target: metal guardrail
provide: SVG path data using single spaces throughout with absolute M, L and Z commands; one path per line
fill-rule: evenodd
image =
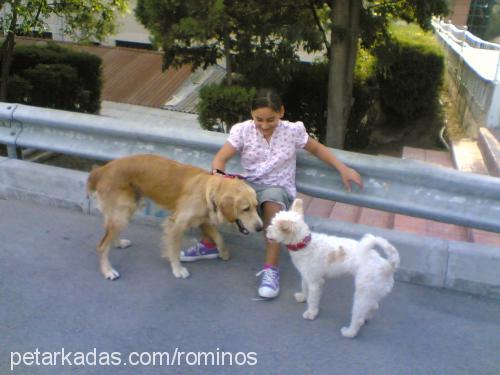
M 364 190 L 354 187 L 351 193 L 346 192 L 336 171 L 306 152 L 298 152 L 297 185 L 299 191 L 317 197 L 393 212 L 497 232 L 500 232 L 500 178 L 460 172 L 416 161 L 354 153 L 334 149 L 335 154 L 344 162 L 358 171 L 364 177 Z M 16 157 L 14 151 L 16 147 L 34 148 L 101 160 L 109 160 L 125 155 L 141 153 L 156 153 L 186 163 L 209 169 L 214 154 L 225 141 L 227 135 L 201 130 L 196 131 L 179 128 L 129 122 L 98 116 L 14 104 L 0 103 L 0 142 L 8 145 L 11 157 Z M 238 157 L 228 163 L 228 171 L 241 172 Z

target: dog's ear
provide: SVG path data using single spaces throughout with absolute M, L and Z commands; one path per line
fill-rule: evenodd
M 219 202 L 218 206 L 223 215 L 228 222 L 233 223 L 236 221 L 237 217 L 236 209 L 235 200 L 232 196 L 226 195 L 219 201 Z
M 301 215 L 303 215 L 303 202 L 301 199 L 297 198 L 298 199 L 295 199 L 292 205 L 291 210 Z

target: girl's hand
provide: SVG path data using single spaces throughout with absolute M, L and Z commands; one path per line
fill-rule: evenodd
M 358 172 L 357 173 L 354 169 L 348 167 L 344 168 L 340 171 L 340 172 L 343 183 L 345 187 L 348 192 L 351 192 L 351 182 L 353 182 L 357 184 L 362 190 L 363 188 L 363 184 L 362 179 Z

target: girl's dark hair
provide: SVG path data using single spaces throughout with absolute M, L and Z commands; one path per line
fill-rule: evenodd
M 263 89 L 259 89 L 256 93 L 251 103 L 251 111 L 261 108 L 270 108 L 277 112 L 281 111 L 282 102 L 281 98 L 275 90 L 270 88 L 265 88 Z

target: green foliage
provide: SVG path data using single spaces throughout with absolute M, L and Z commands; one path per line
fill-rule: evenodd
M 101 76 L 101 59 L 97 56 L 82 52 L 78 52 L 50 43 L 46 46 L 30 45 L 20 45 L 15 48 L 11 73 L 16 77 L 8 88 L 8 100 L 16 102 L 61 109 L 92 113 L 97 113 L 100 108 L 100 94 L 102 85 Z
M 316 63 L 312 64 L 302 63 L 296 65 L 292 71 L 290 79 L 284 87 L 282 97 L 286 112 L 284 117 L 291 121 L 302 121 L 306 127 L 308 133 L 312 135 L 319 140 L 323 141 L 326 135 L 326 116 L 328 92 L 328 79 L 329 67 L 327 63 Z
M 283 99 L 286 110 L 285 117 L 292 121 L 303 121 L 309 133 L 323 143 L 326 136 L 326 117 L 328 94 L 328 84 L 329 64 L 325 62 L 310 64 L 300 64 L 293 69 L 290 80 L 283 89 Z M 352 107 L 346 132 L 345 148 L 361 148 L 368 144 L 371 131 L 370 124 L 362 121 L 370 109 L 377 95 L 376 68 L 376 58 L 367 51 L 362 49 L 358 54 L 354 76 L 353 98 L 354 102 Z
M 316 0 L 297 0 L 292 3 L 279 0 L 237 0 L 233 1 L 213 0 L 201 2 L 197 0 L 171 1 L 153 0 L 137 0 L 136 16 L 153 35 L 153 43 L 164 51 L 164 68 L 179 66 L 186 63 L 192 64 L 194 69 L 201 66 L 206 67 L 216 63 L 217 59 L 228 56 L 234 64 L 234 72 L 244 74 L 268 68 L 270 60 L 272 67 L 298 60 L 296 52 L 301 44 L 307 50 L 318 50 L 322 47 L 320 33 L 310 25 L 315 23 L 311 6 L 324 3 Z
M 255 89 L 235 85 L 231 86 L 214 84 L 210 84 L 201 88 L 199 96 L 198 110 L 200 123 L 203 128 L 211 130 L 219 126 L 222 120 L 228 132 L 232 125 L 242 121 L 250 116 L 250 111 L 251 101 L 255 93 Z
M 434 111 L 443 72 L 443 59 L 439 46 L 431 34 L 425 32 L 416 25 L 399 25 L 392 26 L 388 31 L 392 37 L 390 44 L 376 47 L 376 56 L 362 47 L 358 52 L 354 74 L 353 101 L 346 131 L 345 149 L 360 149 L 368 145 L 373 127 L 381 114 L 373 108 L 381 101 L 383 110 L 403 126 L 408 121 L 416 117 Z M 303 121 L 309 133 L 323 143 L 326 133 L 326 123 L 325 116 L 327 109 L 329 63 L 297 63 L 291 66 L 287 75 L 275 75 L 273 83 L 282 96 L 286 111 L 285 116 L 290 121 Z M 216 118 L 226 118 L 225 123 L 231 125 L 249 116 L 247 102 L 230 117 L 223 113 L 238 107 L 232 102 L 238 94 L 220 95 L 217 86 L 210 86 L 210 101 L 206 102 L 205 94 L 200 99 L 200 108 L 210 109 L 210 122 L 205 127 L 210 128 L 216 123 Z M 243 85 L 251 86 L 249 81 L 244 81 Z M 263 76 L 267 76 L 267 72 L 261 70 Z
M 78 101 L 78 97 L 80 90 L 78 86 L 78 78 L 76 69 L 66 64 L 39 64 L 32 68 L 26 69 L 23 74 L 30 82 L 32 86 L 31 95 L 31 104 L 37 106 L 71 110 L 76 110 L 75 105 Z
M 404 121 L 411 120 L 421 115 L 431 113 L 436 109 L 444 68 L 444 57 L 432 34 L 419 30 L 417 26 L 411 25 L 409 26 L 395 26 L 391 28 L 393 38 L 384 49 L 378 49 L 377 53 L 379 68 L 378 78 L 380 89 L 380 100 L 385 111 L 394 115 Z
M 328 79 L 329 67 L 327 62 L 320 62 L 316 63 L 298 63 L 291 69 L 289 79 L 280 82 L 274 87 L 279 87 L 285 108 L 285 119 L 292 121 L 302 121 L 310 135 L 323 142 L 326 135 L 326 118 L 328 91 Z M 219 119 L 223 119 L 224 123 L 230 126 L 237 122 L 250 118 L 250 101 L 256 89 L 239 86 L 214 85 L 203 87 L 200 93 L 200 100 L 198 108 L 200 121 L 204 128 L 212 130 L 218 125 Z M 350 147 L 362 147 L 367 143 L 371 130 L 367 124 L 360 124 L 361 118 L 365 116 L 376 96 L 375 58 L 363 50 L 361 61 L 358 61 L 355 78 L 354 103 L 351 113 L 351 120 L 347 131 Z
M 32 89 L 32 85 L 31 85 L 30 81 L 18 75 L 14 75 L 9 79 L 7 91 L 8 90 L 7 102 L 22 103 L 28 103 L 29 95 Z
M 101 41 L 108 35 L 113 34 L 116 30 L 116 18 L 127 10 L 127 0 L 46 0 L 7 0 L 2 2 L 2 6 L 8 3 L 9 7 L 4 7 L 5 11 L 0 18 L 0 22 L 3 30 L 15 30 L 17 35 L 23 35 L 36 34 L 46 29 L 46 22 L 52 15 L 56 15 L 64 20 L 64 28 L 60 31 L 83 42 Z M 13 8 L 17 13 L 17 20 L 16 25 L 11 25 L 14 17 Z
M 423 30 L 430 30 L 432 16 L 440 16 L 448 14 L 448 0 L 435 0 L 431 1 L 423 0 L 401 0 L 397 1 L 375 0 L 370 1 L 366 1 L 366 5 L 362 10 L 360 16 L 360 31 L 361 43 L 363 47 L 369 50 L 376 50 L 382 46 L 386 46 L 392 40 L 391 29 L 391 23 L 404 21 L 407 24 L 414 24 L 410 29 L 415 30 L 419 33 Z M 378 56 L 383 65 L 384 59 Z
M 40 35 L 47 27 L 47 20 L 54 16 L 62 20 L 63 28 L 59 31 L 81 42 L 88 42 L 101 41 L 116 31 L 116 18 L 127 10 L 127 0 L 6 0 L 1 2 L 3 11 L 0 17 L 0 24 L 5 37 L 1 48 L 2 74 L 0 81 L 0 100 L 4 100 L 15 95 L 8 95 L 9 83 L 9 76 L 11 72 L 12 56 L 14 49 L 16 35 Z M 100 81 L 97 77 L 100 73 L 93 73 L 100 64 L 93 61 L 89 58 L 87 62 L 88 66 L 84 63 L 76 68 L 81 77 L 82 70 L 87 70 L 84 79 L 89 77 L 88 89 L 84 89 L 79 95 L 79 102 L 74 103 L 74 107 L 84 111 L 94 112 L 99 111 Z M 77 59 L 73 62 L 82 60 Z

